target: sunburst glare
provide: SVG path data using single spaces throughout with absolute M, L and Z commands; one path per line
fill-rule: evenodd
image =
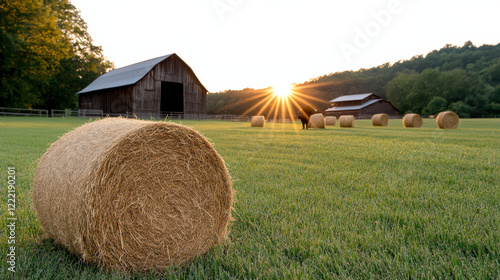
M 272 87 L 273 93 L 276 96 L 282 99 L 287 98 L 292 92 L 293 85 L 291 84 L 280 84 L 282 85 L 277 85 Z
M 305 84 L 307 85 L 288 84 L 284 83 L 276 86 L 267 88 L 255 93 L 254 95 L 229 104 L 224 107 L 228 108 L 245 104 L 251 105 L 240 115 L 264 115 L 267 120 L 287 120 L 295 121 L 299 110 L 304 106 L 317 107 L 319 103 L 328 106 L 329 102 L 312 96 L 307 92 L 317 87 L 327 86 L 338 82 L 335 81 L 311 85 Z

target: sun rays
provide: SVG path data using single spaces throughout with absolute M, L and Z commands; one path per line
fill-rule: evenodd
M 246 93 L 239 93 L 235 99 L 220 110 L 245 107 L 246 108 L 238 113 L 242 116 L 249 115 L 255 116 L 258 115 L 264 115 L 267 120 L 275 121 L 288 119 L 292 121 L 296 120 L 299 109 L 308 106 L 316 108 L 322 104 L 328 106 L 328 98 L 322 99 L 317 97 L 310 93 L 340 82 L 338 81 L 330 81 L 328 82 L 296 85 L 283 83 L 265 89 L 259 90 L 248 89 Z
M 262 99 L 242 113 L 242 115 L 246 115 L 251 113 L 254 115 L 265 115 L 266 119 L 270 120 L 271 119 L 275 121 L 279 119 L 289 119 L 293 121 L 296 119 L 298 110 L 306 105 L 313 107 L 315 106 L 309 101 L 319 101 L 324 102 L 324 101 L 307 95 L 307 94 L 300 92 L 300 88 L 293 85 L 286 85 L 284 86 L 268 88 L 261 93 L 251 98 L 252 99 Z M 257 109 L 259 110 L 255 113 L 254 113 Z M 249 101 L 250 99 L 245 100 Z
M 276 85 L 271 88 L 273 92 L 274 95 L 281 99 L 286 99 L 292 92 L 293 86 L 292 84 L 288 84 L 284 83 L 286 84 Z

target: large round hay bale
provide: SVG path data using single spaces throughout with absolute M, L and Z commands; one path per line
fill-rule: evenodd
M 437 126 L 441 129 L 456 129 L 459 125 L 459 118 L 457 114 L 451 111 L 446 111 L 438 114 L 436 120 Z
M 354 127 L 355 123 L 355 117 L 352 115 L 341 115 L 339 119 L 339 126 L 342 127 Z
M 231 216 L 233 193 L 230 176 L 223 160 L 205 137 L 188 127 L 174 123 L 133 120 L 118 118 L 109 118 L 85 124 L 66 134 L 50 146 L 39 162 L 33 185 L 33 203 L 37 216 L 46 235 L 61 244 L 84 261 L 96 264 L 106 269 L 121 269 L 134 272 L 165 268 L 171 265 L 182 265 L 203 254 L 227 237 L 227 229 Z
M 336 124 L 336 117 L 334 116 L 326 116 L 325 119 L 325 125 L 328 126 L 335 126 Z
M 265 120 L 264 116 L 252 116 L 251 121 L 251 127 L 264 127 Z
M 411 113 L 410 114 L 406 114 L 403 118 L 403 123 L 404 127 L 409 128 L 418 128 L 422 127 L 423 123 L 423 121 L 420 115 L 419 114 L 415 114 Z
M 388 124 L 388 115 L 384 113 L 380 114 L 376 114 L 372 116 L 371 121 L 373 126 L 387 126 Z
M 322 114 L 320 113 L 310 116 L 309 124 L 309 127 L 313 128 L 324 129 L 325 127 L 325 120 Z

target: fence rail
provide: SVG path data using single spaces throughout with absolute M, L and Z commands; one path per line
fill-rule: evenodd
M 48 111 L 49 110 L 39 109 L 34 109 L 14 108 L 0 107 L 0 115 L 4 115 L 25 116 L 32 116 L 47 117 L 49 116 Z
M 123 113 L 107 113 L 102 110 L 85 109 L 73 110 L 68 109 L 64 110 L 51 109 L 49 115 L 49 110 L 39 109 L 32 109 L 14 108 L 0 107 L 0 115 L 34 116 L 47 117 L 69 117 L 92 118 L 117 117 L 151 119 L 186 119 L 184 118 L 202 120 L 215 120 L 235 122 L 250 122 L 252 116 L 240 115 L 210 115 L 206 114 L 190 115 L 186 115 L 182 112 L 162 112 L 158 115 L 147 113 L 142 114 L 140 113 L 134 114 L 129 112 Z M 279 119 L 269 119 L 268 122 L 291 122 L 291 120 Z
M 79 109 L 78 112 L 78 117 L 83 118 L 101 118 L 104 116 L 103 111 L 104 110 L 97 110 L 83 109 Z
M 242 115 L 223 115 L 201 114 L 185 114 L 182 112 L 160 112 L 160 114 L 144 113 L 132 113 L 128 112 L 122 113 L 107 113 L 102 110 L 83 109 L 75 110 L 60 110 L 52 109 L 49 116 L 49 110 L 41 109 L 34 109 L 14 108 L 0 107 L 0 116 L 4 115 L 19 116 L 58 117 L 69 117 L 92 118 L 117 117 L 147 119 L 184 119 L 207 120 L 216 120 L 234 122 L 250 122 L 252 116 Z M 265 121 L 267 122 L 282 123 L 291 123 L 296 120 L 275 118 L 270 118 Z M 373 116 L 370 114 L 362 114 L 357 116 L 357 119 L 369 119 Z M 404 116 L 400 115 L 401 116 L 389 116 L 389 118 L 401 118 Z
M 64 110 L 56 110 L 52 109 L 51 112 L 51 117 L 78 117 L 79 115 L 79 111 L 69 110 L 68 109 Z
M 247 116 L 233 115 L 206 115 L 204 118 L 204 119 L 209 120 L 221 120 L 225 121 L 242 122 L 249 122 L 251 118 L 252 117 Z
M 160 118 L 163 119 L 183 119 L 184 117 L 184 112 L 160 112 Z
M 356 116 L 356 119 L 371 119 L 374 114 L 360 114 Z M 403 115 L 388 115 L 388 118 L 391 119 L 401 119 L 405 116 Z

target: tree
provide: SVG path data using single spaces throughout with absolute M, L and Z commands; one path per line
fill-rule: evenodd
M 464 100 L 470 93 L 471 88 L 474 86 L 474 79 L 471 79 L 465 70 L 459 69 L 453 69 L 455 70 L 445 71 L 440 73 L 439 82 L 441 85 L 441 90 L 443 91 L 438 94 L 449 102 L 455 102 L 460 100 Z
M 450 110 L 454 112 L 461 118 L 469 118 L 470 116 L 469 111 L 470 113 L 470 107 L 467 105 L 462 101 L 460 101 L 450 104 Z
M 410 104 L 412 111 L 420 114 L 425 107 L 430 101 L 434 96 L 439 96 L 443 93 L 442 84 L 440 80 L 442 74 L 436 69 L 427 69 L 417 76 L 411 92 L 407 97 L 406 101 Z
M 386 95 L 388 100 L 397 108 L 402 112 L 405 112 L 411 109 L 406 99 L 411 92 L 417 76 L 417 72 L 407 70 L 401 73 L 400 73 L 392 80 L 388 83 L 387 87 L 387 91 Z
M 56 108 L 64 109 L 66 108 L 77 109 L 77 97 L 75 93 L 86 86 L 109 69 L 113 68 L 113 64 L 103 56 L 101 47 L 93 45 L 93 41 L 87 30 L 87 24 L 81 17 L 79 12 L 74 5 L 65 0 L 46 0 L 46 2 L 58 16 L 58 24 L 59 28 L 63 34 L 63 38 L 71 45 L 70 55 L 66 58 L 61 60 L 56 75 L 53 76 L 44 90 L 44 98 L 38 107 L 47 109 Z
M 4 4 L 0 4 L 0 106 L 29 108 L 34 107 L 50 109 L 76 108 L 76 92 L 104 73 L 114 65 L 102 56 L 102 48 L 92 45 L 92 39 L 87 32 L 87 26 L 76 8 L 67 0 L 9 0 Z
M 41 88 L 47 85 L 47 81 L 51 79 L 56 73 L 61 60 L 69 57 L 70 46 L 66 40 L 62 39 L 62 33 L 57 24 L 57 16 L 40 0 L 9 0 L 0 5 L 0 75 L 1 79 L 0 90 L 0 106 L 17 107 L 29 107 L 37 103 L 41 102 L 42 96 Z
M 495 64 L 489 67 L 486 72 L 485 77 L 489 82 L 495 85 L 496 85 L 500 84 L 500 59 L 497 59 Z
M 435 115 L 441 112 L 446 110 L 447 106 L 447 101 L 443 97 L 435 96 L 428 104 L 423 110 L 422 113 L 424 115 Z

